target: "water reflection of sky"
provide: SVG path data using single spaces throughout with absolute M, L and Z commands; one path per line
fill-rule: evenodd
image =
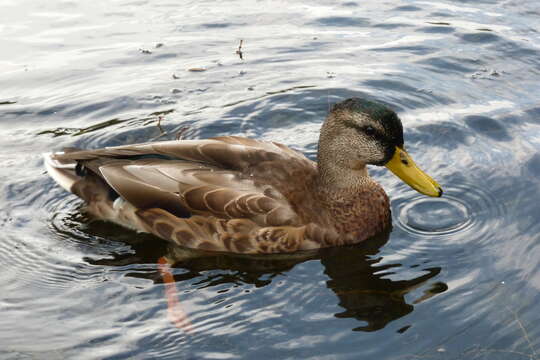
M 65 2 L 4 1 L 0 6 L 0 134 L 0 220 L 1 358 L 278 358 L 483 359 L 536 358 L 539 350 L 538 279 L 540 136 L 538 7 L 535 1 L 414 1 L 409 4 L 369 2 L 268 3 L 163 2 Z M 396 108 L 404 123 L 406 145 L 418 164 L 442 183 L 448 196 L 435 203 L 415 194 L 382 168 L 371 168 L 371 173 L 384 185 L 392 199 L 393 230 L 389 237 L 356 248 L 334 249 L 302 258 L 260 259 L 186 254 L 150 237 L 102 223 L 91 223 L 80 214 L 80 202 L 60 190 L 44 173 L 40 153 L 68 146 L 97 147 L 168 138 L 188 126 L 188 137 L 199 138 L 226 134 L 248 136 L 283 142 L 316 159 L 317 132 L 330 104 L 350 96 L 369 97 Z M 172 325 L 168 318 L 163 284 L 155 263 L 163 255 L 177 260 L 173 272 L 178 296 L 197 331 L 189 336 Z M 243 60 L 235 53 L 242 38 Z M 165 136 L 156 126 L 160 115 Z

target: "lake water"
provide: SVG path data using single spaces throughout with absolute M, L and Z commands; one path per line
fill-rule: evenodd
M 0 359 L 536 359 L 540 358 L 540 6 L 539 0 L 427 1 L 169 1 L 24 1 L 0 0 Z M 406 145 L 418 164 L 443 185 L 445 197 L 433 200 L 413 192 L 385 169 L 372 167 L 371 174 L 382 183 L 392 199 L 393 231 L 358 247 L 329 249 L 308 257 L 283 257 L 193 256 L 154 237 L 131 232 L 107 223 L 90 222 L 80 211 L 81 201 L 61 189 L 45 173 L 40 153 L 72 146 L 91 148 L 173 138 L 181 130 L 186 138 L 238 135 L 283 142 L 315 159 L 319 127 L 331 104 L 353 95 L 385 102 L 396 110 L 404 123 Z M 169 321 L 165 288 L 156 264 L 162 255 L 177 262 L 173 270 L 179 303 L 194 328 L 190 333 Z

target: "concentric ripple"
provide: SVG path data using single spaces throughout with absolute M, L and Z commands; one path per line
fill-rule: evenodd
M 442 234 L 460 231 L 468 226 L 472 223 L 470 214 L 466 204 L 461 203 L 458 198 L 448 197 L 444 199 L 436 198 L 427 198 L 419 199 L 404 206 L 400 214 L 401 222 L 413 232 L 433 234 Z
M 504 205 L 497 201 L 494 195 L 472 184 L 466 183 L 452 183 L 446 189 L 442 198 L 429 198 L 419 194 L 411 198 L 404 196 L 393 200 L 394 226 L 399 228 L 414 236 L 427 237 L 437 236 L 454 237 L 461 234 L 472 234 L 480 235 L 489 233 L 494 221 L 498 221 L 506 211 Z

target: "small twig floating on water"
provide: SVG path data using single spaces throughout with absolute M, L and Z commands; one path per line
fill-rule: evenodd
M 243 59 L 243 54 L 242 49 L 243 41 L 241 38 L 237 51 L 236 49 L 236 55 L 237 53 L 242 61 Z
M 158 116 L 157 124 L 156 124 L 160 132 L 160 134 L 152 139 L 152 141 L 155 141 L 163 137 L 163 136 L 167 135 L 167 132 L 165 131 L 161 125 L 161 121 L 163 118 L 163 116 L 161 115 Z
M 163 116 L 159 115 L 158 118 L 157 127 L 159 128 L 160 132 L 162 135 L 166 133 L 165 132 L 161 126 L 161 121 L 163 118 Z
M 176 132 L 175 136 L 175 140 L 184 140 L 186 139 L 188 134 L 188 130 L 190 130 L 190 126 L 183 126 Z M 160 130 L 160 134 L 151 140 L 153 141 L 157 140 L 168 134 L 168 132 L 164 130 L 162 126 L 161 125 L 161 121 L 165 118 L 161 115 L 158 116 L 157 124 L 156 124 L 159 130 Z

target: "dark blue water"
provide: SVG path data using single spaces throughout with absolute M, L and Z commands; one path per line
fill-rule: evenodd
M 540 202 L 540 4 L 536 1 L 416 1 L 358 2 L 184 1 L 5 1 L 0 6 L 0 359 L 540 359 Z M 318 131 L 330 105 L 353 95 L 389 103 L 404 121 L 406 146 L 419 165 L 442 184 L 446 196 L 436 200 L 415 193 L 382 168 L 371 168 L 371 174 L 383 185 L 392 199 L 393 231 L 358 247 L 328 249 L 312 255 L 271 257 L 212 256 L 173 248 L 153 236 L 138 234 L 107 223 L 89 221 L 80 211 L 81 202 L 58 187 L 45 173 L 40 154 L 70 146 L 93 148 L 162 139 L 173 139 L 180 130 L 186 138 L 238 135 L 283 142 L 315 159 Z M 173 269 L 179 301 L 194 328 L 190 334 L 169 321 L 164 285 L 155 262 L 163 256 L 177 263 Z

